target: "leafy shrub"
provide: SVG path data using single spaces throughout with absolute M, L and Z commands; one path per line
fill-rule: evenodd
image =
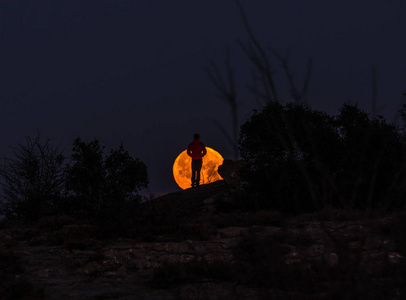
M 250 194 L 254 196 L 243 204 L 249 208 L 275 209 L 292 212 L 313 211 L 328 206 L 364 209 L 369 208 L 391 208 L 403 206 L 406 189 L 404 161 L 404 141 L 396 126 L 388 123 L 382 118 L 370 119 L 368 115 L 355 106 L 343 105 L 338 116 L 330 116 L 325 113 L 310 109 L 303 105 L 290 103 L 284 106 L 279 103 L 271 102 L 261 111 L 256 113 L 241 127 L 240 150 L 249 167 L 241 171 L 241 176 L 247 181 Z

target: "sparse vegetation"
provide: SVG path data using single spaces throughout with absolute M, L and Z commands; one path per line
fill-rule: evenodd
M 132 158 L 121 144 L 118 149 L 111 150 L 110 154 L 105 156 L 103 152 L 104 148 L 97 139 L 90 142 L 84 142 L 79 138 L 74 141 L 73 153 L 69 164 L 63 165 L 66 159 L 59 147 L 54 147 L 49 139 L 43 144 L 38 137 L 35 139 L 27 138 L 26 145 L 18 145 L 13 151 L 14 157 L 5 159 L 4 164 L 0 171 L 2 192 L 0 206 L 0 213 L 28 221 L 33 221 L 60 214 L 68 214 L 85 217 L 91 217 L 97 220 L 103 219 L 102 226 L 111 231 L 119 230 L 118 225 L 125 219 L 133 213 L 141 198 L 139 194 L 140 189 L 148 185 L 148 177 L 146 165 L 139 158 Z
M 44 142 L 41 142 L 39 135 L 34 139 L 26 138 L 26 144 L 20 144 L 16 147 L 12 148 L 14 157 L 4 159 L 3 165 L 0 169 L 0 175 L 2 179 L 0 183 L 2 190 L 0 205 L 0 213 L 9 217 L 15 217 L 22 218 L 33 221 L 47 215 L 51 215 L 57 213 L 62 197 L 64 178 L 63 165 L 65 158 L 59 147 L 54 147 L 49 139 Z

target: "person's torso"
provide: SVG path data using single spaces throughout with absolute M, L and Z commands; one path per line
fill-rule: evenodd
M 205 147 L 203 143 L 199 141 L 194 141 L 193 143 L 189 144 L 189 146 L 188 148 L 192 155 L 192 159 L 201 159 L 203 156 L 203 152 Z

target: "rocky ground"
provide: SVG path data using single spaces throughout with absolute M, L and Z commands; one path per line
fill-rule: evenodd
M 0 277 L 2 284 L 0 291 L 0 299 L 251 299 L 404 299 L 406 288 L 405 271 L 406 235 L 406 223 L 403 213 L 372 217 L 352 211 L 324 211 L 316 214 L 291 217 L 268 211 L 249 213 L 236 212 L 228 213 L 216 211 L 216 202 L 227 198 L 227 187 L 223 182 L 193 190 L 188 190 L 158 198 L 144 204 L 137 230 L 143 233 L 136 237 L 119 237 L 99 238 L 98 227 L 63 216 L 41 220 L 35 224 L 3 222 L 0 229 Z

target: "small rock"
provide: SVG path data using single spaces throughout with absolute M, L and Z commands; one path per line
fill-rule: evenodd
M 228 228 L 224 228 L 220 229 L 217 231 L 218 237 L 222 238 L 239 237 L 247 234 L 248 233 L 248 229 L 245 227 L 226 227 Z

